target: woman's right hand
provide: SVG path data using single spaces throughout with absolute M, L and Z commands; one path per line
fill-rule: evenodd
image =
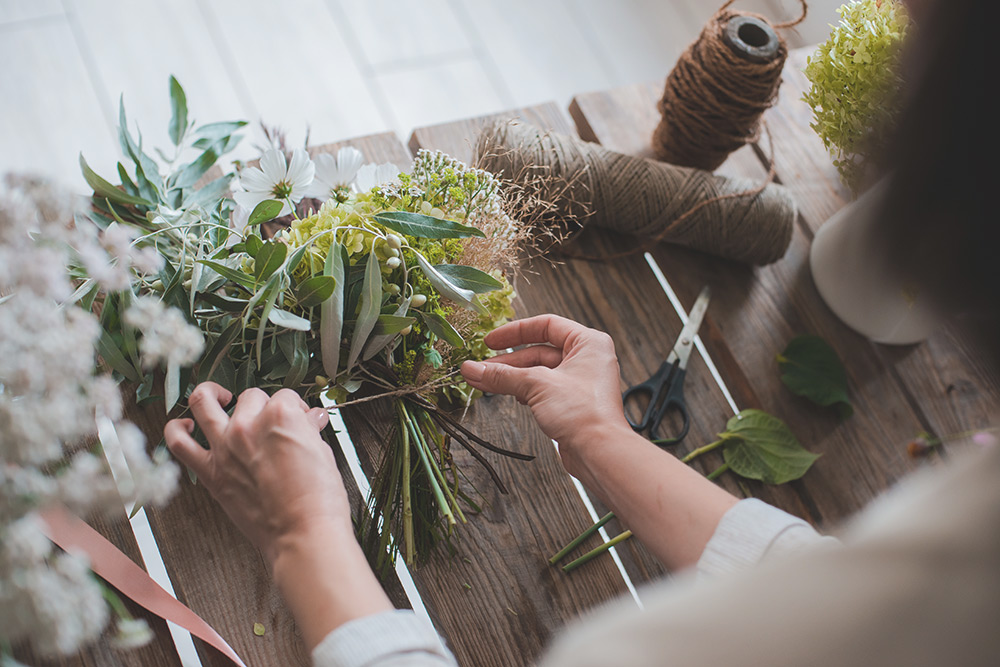
M 508 323 L 486 335 L 485 343 L 494 350 L 527 346 L 482 362 L 466 361 L 460 369 L 469 384 L 482 391 L 512 395 L 520 402 L 529 406 L 538 424 L 548 436 L 559 443 L 564 463 L 572 474 L 581 449 L 592 442 L 607 441 L 617 432 L 632 433 L 623 415 L 618 363 L 612 339 L 607 334 L 555 315 L 541 315 Z

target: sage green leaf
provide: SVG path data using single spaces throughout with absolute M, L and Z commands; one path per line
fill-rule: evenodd
M 233 394 L 237 395 L 249 388 L 256 385 L 256 367 L 252 358 L 248 358 L 237 367 L 234 383 Z
M 123 97 L 121 95 L 119 109 L 119 139 L 123 154 L 128 155 L 136 165 L 136 173 L 138 186 L 144 197 L 152 201 L 157 201 L 159 197 L 158 193 L 163 190 L 163 182 L 157 164 L 142 151 L 141 133 L 137 144 L 127 129 L 127 120 L 124 107 Z M 152 191 L 152 196 L 146 194 Z
M 477 294 L 487 293 L 502 288 L 503 284 L 488 274 L 478 269 L 469 266 L 450 264 L 439 264 L 434 267 L 440 274 L 444 276 L 453 284 L 461 288 L 469 290 Z
M 299 387 L 303 382 L 308 371 L 309 363 L 309 354 L 307 346 L 305 334 L 301 331 L 296 331 L 292 339 L 293 346 L 293 350 L 290 369 L 287 375 L 285 376 L 284 387 L 295 389 Z
M 133 383 L 137 383 L 141 382 L 141 376 L 134 366 L 129 362 L 106 330 L 102 329 L 101 333 L 96 342 L 97 351 L 102 360 L 113 370 L 117 372 Z
M 464 346 L 464 341 L 462 337 L 446 319 L 438 313 L 432 312 L 416 311 L 421 320 L 430 331 L 439 338 L 445 341 L 454 347 L 460 348 Z
M 248 234 L 244 243 L 244 249 L 250 256 L 255 258 L 263 246 L 264 242 L 260 237 L 254 234 Z
M 268 318 L 273 324 L 298 331 L 308 331 L 312 328 L 310 320 L 281 309 L 274 307 L 269 312 Z
M 233 175 L 227 174 L 212 181 L 200 188 L 188 193 L 184 202 L 184 208 L 199 206 L 206 208 L 212 208 L 220 200 L 225 198 L 228 193 Z
M 424 214 L 401 211 L 389 211 L 375 215 L 375 221 L 390 229 L 413 237 L 438 239 L 472 237 L 484 238 L 485 234 L 480 230 L 474 227 L 463 225 L 453 221 L 435 218 Z
M 783 352 L 775 356 L 782 372 L 781 380 L 792 393 L 804 397 L 820 406 L 836 406 L 841 418 L 847 418 L 853 414 L 853 408 L 848 395 L 847 376 L 843 365 L 832 347 L 821 337 L 813 335 L 803 335 L 795 338 L 790 341 Z
M 269 241 L 264 243 L 254 259 L 254 277 L 259 282 L 266 280 L 283 264 L 286 257 L 288 248 L 284 243 L 273 241 Z
M 242 313 L 247 305 L 247 300 L 228 296 L 212 292 L 207 292 L 200 295 L 201 300 L 218 309 L 226 312 L 235 313 Z
M 211 378 L 215 373 L 223 358 L 227 357 L 229 351 L 236 337 L 242 330 L 242 322 L 237 318 L 232 321 L 217 338 L 207 353 L 203 357 L 199 366 L 198 381 L 203 382 Z
M 179 146 L 182 141 L 187 128 L 187 107 L 186 96 L 183 89 L 174 76 L 170 76 L 169 83 L 172 110 L 172 114 L 169 125 L 169 133 L 171 140 L 175 146 Z
M 247 121 L 223 121 L 210 123 L 197 127 L 194 132 L 196 139 L 193 145 L 196 148 L 207 148 L 219 143 L 223 142 L 233 133 L 246 125 Z
M 783 421 L 761 410 L 746 409 L 730 419 L 727 424 L 727 431 L 721 435 L 725 440 L 723 452 L 724 460 L 734 472 L 744 477 L 775 485 L 798 479 L 803 476 L 819 456 L 803 448 Z
M 281 211 L 284 205 L 281 201 L 267 199 L 262 201 L 255 206 L 248 219 L 248 226 L 256 226 L 269 221 L 277 217 Z
M 415 253 L 419 266 L 433 287 L 444 297 L 458 304 L 475 310 L 484 315 L 489 313 L 482 304 L 477 300 L 476 295 L 473 291 L 455 285 L 426 260 L 419 252 Z
M 320 334 L 321 344 L 321 358 L 324 372 L 331 380 L 337 376 L 340 357 L 342 331 L 344 319 L 343 305 L 344 291 L 345 260 L 342 245 L 334 241 L 331 245 L 324 266 L 324 275 L 334 279 L 335 285 L 332 295 L 321 304 Z
M 220 262 L 206 259 L 204 260 L 199 260 L 199 262 L 209 267 L 216 272 L 228 279 L 252 291 L 254 290 L 256 284 L 253 278 L 239 270 L 230 267 Z
M 87 183 L 93 190 L 95 195 L 102 198 L 106 198 L 117 203 L 129 205 L 148 206 L 153 206 L 153 203 L 142 198 L 130 195 L 116 187 L 95 173 L 89 166 L 81 153 L 79 156 L 79 161 L 84 178 Z
M 219 156 L 212 148 L 205 151 L 190 163 L 184 166 L 173 180 L 173 187 L 183 189 L 194 185 L 217 161 Z
M 290 255 L 285 263 L 284 271 L 290 278 L 301 261 L 309 247 L 307 244 L 300 246 Z
M 380 315 L 374 328 L 372 336 L 365 349 L 362 356 L 363 360 L 368 360 L 392 343 L 398 333 L 402 331 L 415 322 L 415 318 L 405 317 L 410 305 L 411 299 L 406 297 L 392 314 L 386 314 Z
M 313 307 L 322 303 L 331 297 L 336 286 L 336 280 L 330 276 L 324 275 L 316 275 L 305 280 L 296 288 L 296 299 L 300 307 L 307 308 Z
M 168 361 L 165 374 L 164 381 L 165 409 L 166 413 L 170 412 L 172 408 L 176 405 L 180 397 L 180 367 L 176 362 Z
M 267 294 L 263 310 L 259 321 L 255 344 L 256 350 L 256 360 L 258 368 L 262 368 L 262 357 L 263 341 L 266 329 L 266 325 L 270 318 L 270 313 L 273 308 L 279 292 L 276 283 L 269 282 L 266 290 Z
M 378 319 L 381 304 L 382 286 L 380 266 L 377 257 L 373 251 L 368 257 L 360 300 L 360 310 L 352 337 L 346 366 L 349 371 L 360 357 L 366 343 Z

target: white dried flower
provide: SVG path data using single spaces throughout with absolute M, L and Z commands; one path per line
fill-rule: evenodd
M 147 644 L 154 639 L 154 635 L 147 622 L 143 619 L 138 619 L 131 618 L 127 619 L 119 619 L 116 628 L 117 629 L 116 636 L 111 640 L 114 647 L 121 649 L 130 649 L 139 647 Z
M 140 344 L 144 366 L 148 368 L 154 367 L 161 362 L 168 365 L 173 364 L 180 366 L 189 365 L 197 361 L 204 348 L 204 338 L 199 328 L 188 323 L 181 312 L 176 309 L 165 307 L 158 298 L 150 296 L 144 296 L 137 299 L 126 312 L 124 318 L 126 323 L 142 332 Z

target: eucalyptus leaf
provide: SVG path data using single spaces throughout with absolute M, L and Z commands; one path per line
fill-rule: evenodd
M 247 125 L 247 121 L 222 121 L 210 123 L 197 127 L 193 133 L 196 139 L 193 145 L 197 148 L 207 148 L 227 139 L 232 133 Z
M 248 227 L 256 226 L 269 221 L 277 217 L 280 213 L 284 205 L 281 201 L 266 199 L 257 204 L 251 213 L 248 219 Z
M 163 182 L 157 165 L 154 160 L 143 152 L 141 146 L 141 134 L 138 143 L 132 138 L 128 130 L 123 98 L 122 95 L 119 106 L 119 140 L 123 154 L 128 155 L 136 165 L 137 183 L 144 196 L 153 201 L 159 201 L 159 192 L 163 190 Z M 150 197 L 145 192 L 152 192 L 154 196 Z
M 296 298 L 298 305 L 304 308 L 309 308 L 319 305 L 331 297 L 336 286 L 336 280 L 330 276 L 322 275 L 316 275 L 305 280 L 296 288 Z
M 248 234 L 244 243 L 245 250 L 250 256 L 255 258 L 264 244 L 263 239 L 255 234 Z
M 195 185 L 200 178 L 217 162 L 219 155 L 212 149 L 208 149 L 191 162 L 183 167 L 178 173 L 173 182 L 174 187 L 183 189 Z
M 237 313 L 243 312 L 247 305 L 247 300 L 211 292 L 200 294 L 200 300 L 205 302 L 218 309 L 226 312 Z
M 287 254 L 288 248 L 284 243 L 273 241 L 269 241 L 264 243 L 254 259 L 254 276 L 257 281 L 261 282 L 267 279 L 283 264 Z
M 225 198 L 228 193 L 233 175 L 227 174 L 211 181 L 202 187 L 188 193 L 184 202 L 185 207 L 201 206 L 202 207 L 212 207 L 220 200 Z
M 338 369 L 340 356 L 342 331 L 344 318 L 343 307 L 345 262 L 342 245 L 334 241 L 329 249 L 324 266 L 324 275 L 333 279 L 335 283 L 334 289 L 329 298 L 322 303 L 320 324 L 321 358 L 324 371 L 328 377 L 332 379 L 336 377 Z
M 469 290 L 477 294 L 487 293 L 502 288 L 503 284 L 488 274 L 478 269 L 469 266 L 450 264 L 439 264 L 434 267 L 440 274 L 444 276 L 453 284 L 461 288 Z
M 198 381 L 202 382 L 211 378 L 221 362 L 228 354 L 233 342 L 242 330 L 242 322 L 237 318 L 232 321 L 216 339 L 212 346 L 202 359 L 199 368 Z
M 259 321 L 255 345 L 257 366 L 262 368 L 262 361 L 263 341 L 266 329 L 266 324 L 270 318 L 270 313 L 274 306 L 279 291 L 275 283 L 269 283 L 266 289 L 267 294 L 263 310 Z
M 169 133 L 171 140 L 175 146 L 179 146 L 183 140 L 187 127 L 187 107 L 186 96 L 182 87 L 174 76 L 170 76 L 169 81 L 170 94 L 172 110 L 172 114 L 169 125 Z
M 461 305 L 475 310 L 484 315 L 489 313 L 482 304 L 477 300 L 476 295 L 472 290 L 462 288 L 455 285 L 426 260 L 419 252 L 414 252 L 416 258 L 421 269 L 434 288 L 444 297 Z
M 233 392 L 236 395 L 257 384 L 256 379 L 256 367 L 252 358 L 248 358 L 237 367 L 235 378 Z
M 79 162 L 84 178 L 87 183 L 93 190 L 95 195 L 121 204 L 143 206 L 152 206 L 154 203 L 140 197 L 130 195 L 116 187 L 95 173 L 89 166 L 81 153 L 79 156 Z
M 730 419 L 727 424 L 727 431 L 721 435 L 725 440 L 723 452 L 724 460 L 734 472 L 741 476 L 771 484 L 781 484 L 801 478 L 820 455 L 812 453 L 802 447 L 785 423 L 776 417 L 759 410 L 746 409 Z
M 464 340 L 457 330 L 442 316 L 438 313 L 432 312 L 417 311 L 418 315 L 427 328 L 435 335 L 439 338 L 445 341 L 454 347 L 460 348 L 464 346 Z
M 414 323 L 416 319 L 405 316 L 409 309 L 411 298 L 405 298 L 392 314 L 383 314 L 379 316 L 371 339 L 368 343 L 361 358 L 368 360 L 392 343 L 398 334 Z
M 777 361 L 782 372 L 781 381 L 792 393 L 804 397 L 820 406 L 835 406 L 842 419 L 853 415 L 853 408 L 848 395 L 847 374 L 836 353 L 828 343 L 819 336 L 811 335 L 803 335 L 792 339 L 781 354 L 776 355 Z
M 251 276 L 220 262 L 205 259 L 199 261 L 226 278 L 250 290 L 254 290 L 256 284 L 254 280 Z
M 307 319 L 276 307 L 273 307 L 268 314 L 268 318 L 273 324 L 298 331 L 309 331 L 311 328 L 311 322 Z
M 377 255 L 373 252 L 368 255 L 364 281 L 362 286 L 359 315 L 352 336 L 347 362 L 347 369 L 352 368 L 360 356 L 368 339 L 377 321 L 381 304 L 382 289 L 381 273 Z
M 141 382 L 141 376 L 139 372 L 126 358 L 108 332 L 102 328 L 101 333 L 96 342 L 97 351 L 102 360 L 113 370 L 117 372 L 133 383 L 137 383 Z
M 375 221 L 390 229 L 413 237 L 437 239 L 476 237 L 484 238 L 485 234 L 479 229 L 448 220 L 440 219 L 422 214 L 403 211 L 389 211 L 375 215 Z
M 300 386 L 305 379 L 309 365 L 309 354 L 304 333 L 300 331 L 296 331 L 292 339 L 293 343 L 293 353 L 291 363 L 291 367 L 288 373 L 285 377 L 284 387 L 294 389 Z

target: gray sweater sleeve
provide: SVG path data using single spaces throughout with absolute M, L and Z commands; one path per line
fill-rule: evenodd
M 453 667 L 457 665 L 454 658 L 432 626 L 409 610 L 394 610 L 350 621 L 329 633 L 312 651 L 313 667 Z

